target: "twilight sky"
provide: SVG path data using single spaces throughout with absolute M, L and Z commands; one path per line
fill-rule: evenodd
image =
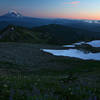
M 0 0 L 0 15 L 1 15 L 8 12 L 8 11 L 13 9 L 19 12 L 23 15 L 28 16 L 37 17 L 54 18 L 65 18 L 82 19 L 100 19 L 100 0 Z

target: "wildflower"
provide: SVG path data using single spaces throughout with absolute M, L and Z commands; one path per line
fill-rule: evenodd
M 39 83 L 34 83 L 34 85 L 37 85 Z
M 73 95 L 73 92 L 70 92 L 71 95 Z
M 96 93 L 96 88 L 94 90 Z
M 71 88 L 68 89 L 71 90 Z
M 6 84 L 4 84 L 3 87 L 7 88 L 9 86 Z
M 41 79 L 36 80 L 39 82 L 40 80 Z

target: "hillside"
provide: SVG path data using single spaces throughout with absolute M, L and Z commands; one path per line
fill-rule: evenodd
M 35 43 L 39 43 L 54 44 L 62 44 L 60 45 L 65 44 L 70 43 L 70 44 L 74 42 L 83 41 L 87 41 L 100 39 L 100 33 L 98 32 L 93 32 L 89 31 L 76 28 L 69 27 L 61 25 L 53 24 L 49 24 L 51 25 L 40 26 L 42 27 L 37 27 L 30 29 L 22 27 L 10 25 L 1 31 L 0 32 L 0 41 L 3 42 L 20 42 Z
M 100 33 L 98 32 L 94 32 L 86 30 L 75 28 L 61 25 L 55 24 L 49 24 L 51 25 L 40 26 L 42 27 L 33 28 L 33 31 L 38 32 L 47 33 L 51 34 L 54 38 L 55 42 L 58 44 L 63 44 L 70 43 L 78 41 L 87 41 L 95 39 L 100 39 Z
M 67 57 L 58 57 L 45 53 L 40 50 L 42 48 L 47 48 L 51 49 L 55 48 L 56 49 L 60 47 L 58 46 L 45 45 L 39 44 L 13 43 L 0 43 L 0 100 L 68 100 L 67 97 L 70 100 L 100 100 L 100 61 L 93 61 L 89 60 L 87 61 L 79 59 Z M 90 99 L 90 97 L 93 98 L 99 98 L 97 99 Z
M 51 38 L 49 35 L 50 34 L 43 34 L 39 32 L 35 32 L 29 29 L 21 27 L 11 25 L 5 28 L 5 29 L 0 32 L 0 41 L 3 42 L 20 42 L 35 43 L 41 43 L 39 42 L 44 43 L 48 43 Z

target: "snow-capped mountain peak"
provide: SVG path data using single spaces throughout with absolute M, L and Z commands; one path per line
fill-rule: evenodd
M 22 17 L 22 15 L 18 12 L 14 10 L 11 10 L 6 14 L 3 16 L 10 17 Z

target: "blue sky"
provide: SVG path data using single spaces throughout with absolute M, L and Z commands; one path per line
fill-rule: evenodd
M 8 12 L 9 10 L 14 9 L 26 16 L 39 17 L 56 18 L 65 18 L 82 19 L 100 19 L 100 0 L 0 0 L 0 15 L 1 15 Z

